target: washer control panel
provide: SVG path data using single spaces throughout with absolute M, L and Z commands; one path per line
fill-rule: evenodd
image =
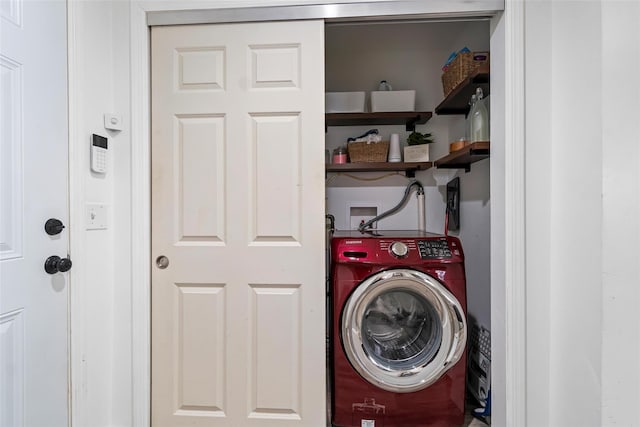
M 419 252 L 422 259 L 433 259 L 452 258 L 452 252 L 450 248 L 446 239 L 432 239 L 428 240 L 418 240 L 417 243 Z
M 465 261 L 461 245 L 457 237 L 452 236 L 430 235 L 412 237 L 406 237 L 397 231 L 397 235 L 372 237 L 355 234 L 349 234 L 332 238 L 332 256 L 333 262 L 383 264 L 390 263 L 395 266 L 408 265 L 423 265 L 424 263 L 437 262 L 455 263 Z

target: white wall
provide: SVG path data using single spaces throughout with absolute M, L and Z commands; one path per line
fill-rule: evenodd
M 601 407 L 602 296 L 601 285 L 602 249 L 602 173 L 601 74 L 601 49 L 600 3 L 596 2 L 584 3 L 561 2 L 553 4 L 543 11 L 546 5 L 535 5 L 538 9 L 529 17 L 530 28 L 535 28 L 534 18 L 542 19 L 552 36 L 528 33 L 527 46 L 533 45 L 527 67 L 533 75 L 527 78 L 527 131 L 527 205 L 528 269 L 527 294 L 537 299 L 528 301 L 528 358 L 531 370 L 526 375 L 536 383 L 529 384 L 530 396 L 541 404 L 540 411 L 527 411 L 531 424 L 543 422 L 547 425 L 570 426 L 600 425 Z
M 69 67 L 70 83 L 71 187 L 72 225 L 71 250 L 73 255 L 71 331 L 72 335 L 72 414 L 75 426 L 105 426 L 130 425 L 131 413 L 131 299 L 129 234 L 130 152 L 128 32 L 130 27 L 126 18 L 129 5 L 125 2 L 97 1 L 69 2 Z M 92 132 L 109 138 L 108 172 L 103 176 L 90 171 L 89 143 Z M 88 202 L 105 204 L 109 223 L 107 230 L 86 230 L 85 206 Z M 103 124 L 103 113 L 119 113 L 124 119 L 124 131 L 107 131 Z
M 549 304 L 552 294 L 549 247 L 551 240 L 551 200 L 552 177 L 549 172 L 552 162 L 551 142 L 549 136 L 552 118 L 552 110 L 550 103 L 552 88 L 550 83 L 552 75 L 551 62 L 549 56 L 552 45 L 552 34 L 547 25 L 539 25 L 535 23 L 546 22 L 551 12 L 551 2 L 527 2 L 525 10 L 526 20 L 535 24 L 526 26 L 525 39 L 525 59 L 528 66 L 526 70 L 525 101 L 528 122 L 538 124 L 526 127 L 526 207 L 527 288 L 526 293 L 527 329 L 526 342 L 529 349 L 527 360 L 526 389 L 528 405 L 536 410 L 527 411 L 527 424 L 533 426 L 551 426 L 549 410 L 550 378 L 550 364 L 549 339 L 551 327 Z
M 635 84 L 627 85 L 627 76 L 639 74 L 640 32 L 640 7 L 636 2 L 528 2 L 526 14 L 527 134 L 526 178 L 527 224 L 527 422 L 533 426 L 640 426 L 636 409 L 640 400 L 639 325 L 636 314 L 639 303 L 640 185 L 640 153 L 637 142 L 637 118 L 640 113 L 640 92 Z
M 387 80 L 395 90 L 416 89 L 416 111 L 433 111 L 443 99 L 441 69 L 450 53 L 466 46 L 473 51 L 489 51 L 489 21 L 466 22 L 441 23 L 363 24 L 354 25 L 330 24 L 326 27 L 326 91 L 364 91 L 368 94 L 377 88 L 380 80 Z M 425 187 L 425 207 L 428 232 L 444 233 L 446 183 L 458 175 L 461 180 L 461 230 L 450 234 L 460 236 L 465 252 L 469 314 L 490 330 L 490 225 L 489 186 L 490 160 L 485 160 L 472 166 L 471 171 L 433 169 L 417 173 L 416 177 Z M 346 213 L 351 203 L 380 202 L 380 213 L 395 206 L 403 196 L 407 179 L 397 176 L 368 182 L 329 174 L 327 195 L 327 212 L 335 216 L 337 229 L 347 229 Z M 424 125 L 418 125 L 416 131 L 433 133 L 436 142 L 430 145 L 430 155 L 433 160 L 449 153 L 449 143 L 464 136 L 464 116 L 439 116 L 435 115 Z M 406 145 L 407 132 L 404 126 L 329 127 L 325 142 L 330 152 L 336 147 L 345 144 L 348 137 L 360 135 L 371 128 L 377 128 L 386 140 L 391 133 L 399 133 L 402 146 Z M 411 230 L 417 227 L 415 199 L 412 195 L 411 202 L 402 211 L 380 222 L 377 228 Z M 387 173 L 350 174 L 367 179 L 382 177 Z
M 637 316 L 640 305 L 640 170 L 640 150 L 638 132 L 638 118 L 640 114 L 640 87 L 627 81 L 629 75 L 640 76 L 640 3 L 604 1 L 601 13 L 602 37 L 602 147 L 602 305 L 603 309 L 602 330 L 602 351 L 601 426 L 640 426 L 637 411 L 640 394 L 640 323 Z
M 507 361 L 518 362 L 518 355 L 512 352 L 515 343 L 509 341 L 508 328 L 515 329 L 515 325 L 507 325 L 508 314 L 507 309 L 508 285 L 506 281 L 508 266 L 504 264 L 507 257 L 505 248 L 507 241 L 506 219 L 507 215 L 505 174 L 507 169 L 506 160 L 506 144 L 512 142 L 506 140 L 506 114 L 506 68 L 507 64 L 506 41 L 506 23 L 505 12 L 491 20 L 491 48 L 492 66 L 491 79 L 492 85 L 491 134 L 491 170 L 490 177 L 491 199 L 491 216 L 490 220 L 491 234 L 491 339 L 492 356 L 491 387 L 492 423 L 499 426 L 520 423 L 520 417 L 510 415 L 514 412 L 511 406 L 515 403 L 524 406 L 524 399 L 514 400 L 510 394 L 509 367 Z M 511 352 L 508 358 L 507 351 Z M 515 379 L 511 379 L 512 385 Z
M 602 213 L 601 209 L 602 183 L 602 125 L 600 120 L 588 120 L 589 115 L 600 111 L 602 96 L 598 87 L 602 77 L 600 67 L 593 67 L 594 63 L 602 63 L 601 48 L 600 6 L 599 2 L 575 4 L 569 2 L 554 4 L 551 30 L 554 38 L 550 56 L 552 71 L 551 87 L 552 121 L 550 129 L 552 143 L 550 148 L 552 160 L 548 170 L 551 176 L 551 223 L 549 248 L 552 294 L 549 302 L 551 327 L 550 334 L 550 419 L 559 425 L 594 426 L 600 424 L 601 336 L 592 332 L 602 330 L 601 270 L 602 266 Z M 579 302 L 568 311 L 566 303 L 579 295 Z M 580 152 L 579 161 L 569 162 L 576 152 Z M 583 407 L 579 413 L 566 409 Z M 576 34 L 581 34 L 580 43 L 576 44 Z M 580 73 L 574 73 L 577 67 L 582 69 Z

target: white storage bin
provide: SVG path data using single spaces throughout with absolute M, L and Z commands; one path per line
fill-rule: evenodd
M 401 91 L 371 91 L 371 112 L 381 112 L 404 111 L 415 111 L 415 90 L 405 90 Z
M 329 92 L 325 93 L 325 113 L 347 113 L 364 112 L 365 104 L 365 92 Z

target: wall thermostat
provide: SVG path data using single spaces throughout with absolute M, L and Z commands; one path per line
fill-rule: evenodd
M 91 170 L 97 173 L 105 174 L 107 170 L 108 139 L 105 137 L 99 135 L 93 134 L 91 138 Z

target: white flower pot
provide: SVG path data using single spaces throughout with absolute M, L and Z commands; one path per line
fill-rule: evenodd
M 429 144 L 420 144 L 422 145 L 404 146 L 404 162 L 425 162 L 429 161 Z

